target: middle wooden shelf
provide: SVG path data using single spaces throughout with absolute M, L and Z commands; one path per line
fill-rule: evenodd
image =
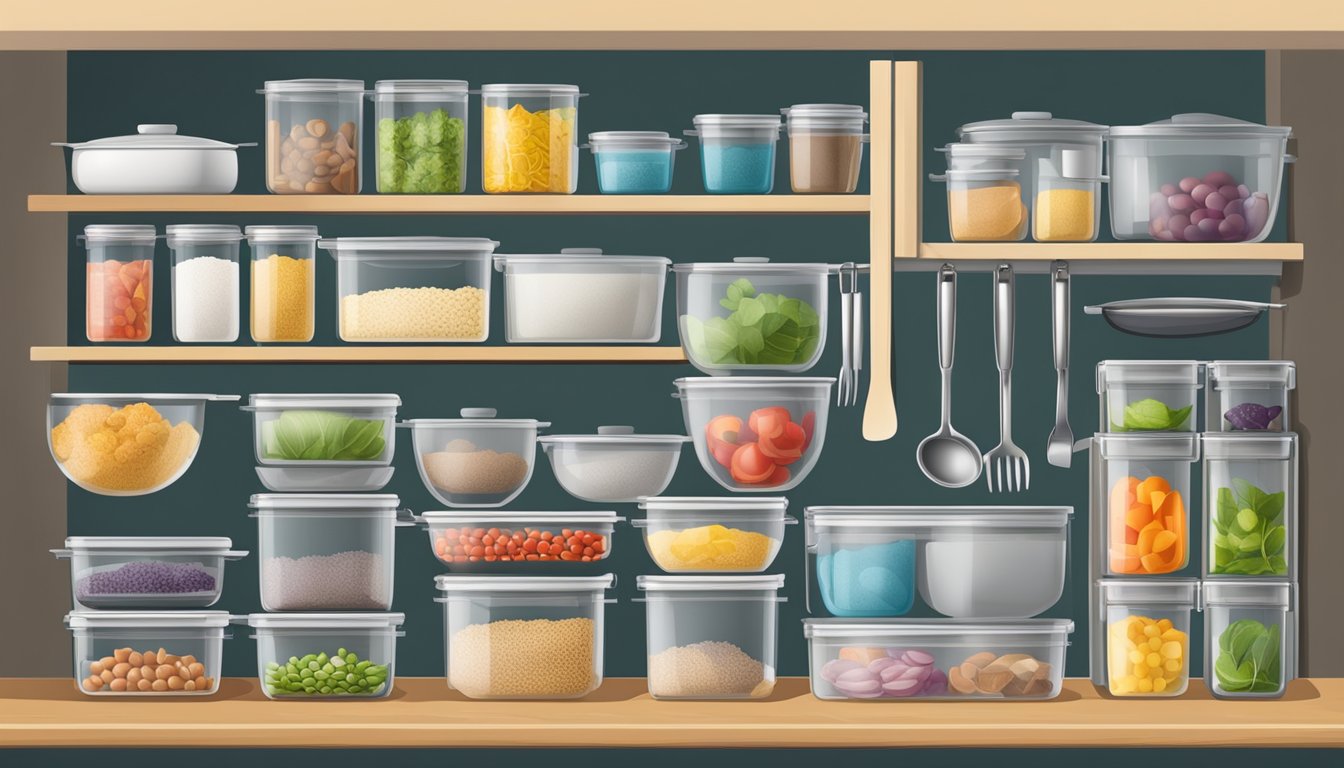
M 444 345 L 430 346 L 364 346 L 354 345 L 322 346 L 300 345 L 250 346 L 228 345 L 204 346 L 97 345 L 77 346 L 35 346 L 30 349 L 30 361 L 37 362 L 150 364 L 157 363 L 473 363 L 681 363 L 688 360 L 680 346 L 529 346 L 517 345 L 491 346 Z

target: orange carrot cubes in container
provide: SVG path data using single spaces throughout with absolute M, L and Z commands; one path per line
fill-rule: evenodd
M 85 228 L 84 236 L 88 255 L 86 270 L 86 336 L 91 341 L 144 341 L 149 339 L 151 331 L 152 291 L 152 263 L 156 234 L 153 225 L 92 225 Z
M 1159 435 L 1101 435 L 1097 436 L 1104 465 L 1106 497 L 1097 504 L 1105 516 L 1103 523 L 1107 532 L 1107 574 L 1159 575 L 1179 571 L 1187 565 L 1189 556 L 1189 517 L 1185 500 L 1189 495 L 1190 466 L 1197 457 L 1198 443 L 1195 434 L 1171 434 Z

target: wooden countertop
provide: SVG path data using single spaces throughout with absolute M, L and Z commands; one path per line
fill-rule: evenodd
M 1217 701 L 1198 682 L 1179 699 L 1120 701 L 1102 696 L 1087 680 L 1069 679 L 1061 696 L 1050 702 L 823 702 L 812 697 L 805 678 L 781 679 L 772 698 L 753 702 L 668 702 L 651 700 L 642 678 L 611 679 L 585 700 L 562 702 L 471 702 L 448 689 L 441 678 L 399 679 L 390 698 L 376 701 L 274 702 L 266 700 L 253 679 L 226 678 L 218 695 L 209 699 L 94 699 L 78 693 L 70 679 L 0 679 L 0 747 L 486 747 L 506 743 L 543 743 L 549 746 L 694 747 L 1028 747 L 1165 746 L 1344 747 L 1344 679 L 1295 680 L 1282 700 Z

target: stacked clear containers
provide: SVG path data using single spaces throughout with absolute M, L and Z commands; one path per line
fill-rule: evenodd
M 1252 431 L 1287 432 L 1290 428 L 1290 391 L 1296 388 L 1295 365 L 1292 361 L 1214 361 L 1207 364 L 1208 383 L 1206 429 L 1211 432 Z
M 1093 478 L 1094 535 L 1100 537 L 1103 573 L 1110 575 L 1163 575 L 1182 570 L 1188 563 L 1192 541 L 1189 512 L 1192 464 L 1199 458 L 1199 439 L 1197 434 L 1166 433 L 1162 434 L 1099 434 L 1094 437 L 1094 449 L 1097 453 Z
M 151 335 L 153 258 L 157 235 L 153 225 L 88 225 L 81 237 L 87 249 L 86 276 L 86 336 L 90 342 L 122 341 L 147 341 Z
M 401 425 L 411 430 L 418 472 L 426 488 L 437 500 L 450 507 L 501 508 L 521 493 L 531 479 L 536 457 L 538 430 L 550 426 L 549 422 L 540 422 L 534 419 L 499 419 L 494 408 L 463 408 L 458 419 L 412 419 Z
M 667 193 L 671 190 L 676 152 L 687 147 L 684 141 L 670 137 L 668 133 L 657 131 L 607 131 L 590 133 L 588 147 L 593 154 L 597 172 L 599 191 L 604 194 L 648 194 Z
M 168 225 L 166 229 L 168 246 L 172 254 L 173 333 L 176 341 L 186 343 L 237 341 L 239 333 L 240 279 L 239 273 L 241 230 L 235 225 Z
M 319 235 L 316 227 L 301 225 L 260 225 L 246 227 L 244 231 L 248 241 L 251 265 L 250 329 L 253 340 L 259 342 L 309 342 L 314 337 L 315 295 L 315 252 Z
M 786 526 L 797 521 L 786 514 L 788 501 L 783 497 L 727 498 L 705 497 L 653 497 L 640 500 L 639 507 L 646 512 L 645 518 L 632 521 L 634 527 L 643 529 L 646 549 L 657 566 L 668 573 L 760 573 L 771 565 L 783 543 Z
M 537 569 L 559 568 L 566 569 L 599 564 L 611 555 L 615 524 L 625 519 L 612 511 L 429 511 L 419 518 L 428 530 L 432 549 L 437 559 L 451 571 L 481 571 L 535 573 Z
M 782 124 L 780 115 L 703 114 L 693 117 L 694 129 L 684 132 L 689 136 L 698 136 L 701 144 L 701 166 L 705 191 L 716 194 L 768 194 L 773 189 L 776 149 Z
M 277 492 L 322 492 L 377 491 L 387 484 L 393 473 L 392 461 L 395 447 L 394 429 L 397 410 L 402 401 L 396 394 L 282 394 L 254 393 L 243 410 L 254 414 L 254 448 L 259 479 L 268 489 Z
M 1192 663 L 1190 638 L 1192 613 L 1196 608 L 1200 581 L 1193 578 L 1159 579 L 1108 579 L 1098 581 L 1099 626 L 1093 633 L 1093 682 L 1117 697 L 1169 697 L 1183 694 L 1188 686 Z
M 85 695 L 103 697 L 168 696 L 177 697 L 196 697 L 214 695 L 219 689 L 223 642 L 228 637 L 229 613 L 222 611 L 168 611 L 74 610 L 64 618 L 73 638 L 74 676 L 78 690 Z
M 376 82 L 372 97 L 375 109 L 377 158 L 377 189 L 379 193 L 402 193 L 435 194 L 464 192 L 466 183 L 467 110 L 468 84 L 460 80 L 383 80 Z
M 572 193 L 577 189 L 578 167 L 578 143 L 577 116 L 578 100 L 582 96 L 577 85 L 551 84 L 487 84 L 482 86 L 482 183 L 485 193 Z
M 1297 570 L 1298 511 L 1297 506 L 1298 436 L 1292 433 L 1270 434 L 1208 433 L 1203 436 L 1204 468 L 1204 516 L 1207 540 L 1205 571 L 1207 577 L 1229 576 L 1236 578 L 1251 576 L 1296 579 Z
M 1101 431 L 1116 433 L 1137 432 L 1196 432 L 1198 391 L 1202 386 L 1202 365 L 1195 361 L 1137 360 L 1106 360 L 1097 365 L 1097 387 L 1101 405 Z
M 363 166 L 359 161 L 362 138 L 364 83 L 358 80 L 301 79 L 266 82 L 260 93 L 265 96 L 266 126 L 266 180 L 269 191 L 280 194 L 357 194 L 361 191 Z
M 864 144 L 868 138 L 864 131 L 868 117 L 862 106 L 838 104 L 799 104 L 783 110 L 789 139 L 791 188 L 796 193 L 851 193 L 855 191 L 860 173 Z
M 58 559 L 68 559 L 71 563 L 71 583 L 76 609 L 123 610 L 203 609 L 214 605 L 223 593 L 224 562 L 244 558 L 247 551 L 233 551 L 231 539 L 222 537 L 100 537 L 67 537 L 64 549 L 51 550 Z
M 672 262 L 665 257 L 604 255 L 600 249 L 564 248 L 557 254 L 521 255 L 495 255 L 494 265 L 504 276 L 507 342 L 514 343 L 654 343 L 660 339 L 667 268 Z

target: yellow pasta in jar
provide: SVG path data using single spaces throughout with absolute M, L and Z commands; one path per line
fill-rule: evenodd
M 486 106 L 483 111 L 483 186 L 486 193 L 552 192 L 569 193 L 574 189 L 573 162 L 577 109 L 570 107 L 529 111 L 519 103 L 510 108 Z

